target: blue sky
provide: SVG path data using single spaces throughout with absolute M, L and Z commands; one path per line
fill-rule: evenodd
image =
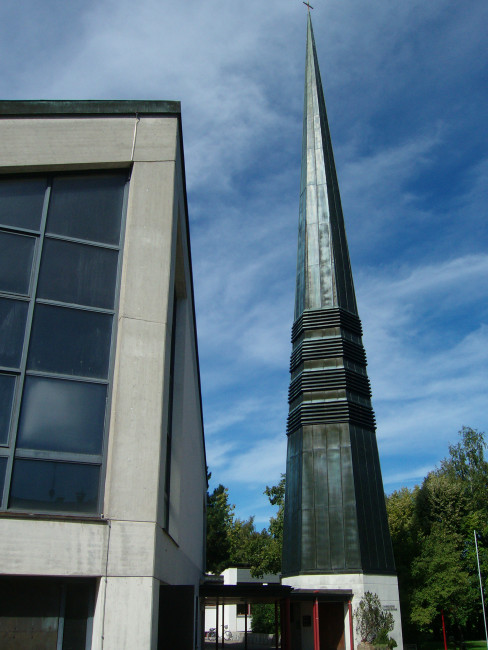
M 3 0 L 0 6 L 0 97 L 4 99 L 178 99 L 182 108 L 207 450 L 213 488 L 219 481 L 228 487 L 238 516 L 256 515 L 257 525 L 265 525 L 270 512 L 263 487 L 276 483 L 285 467 L 288 370 L 295 276 L 306 26 L 306 10 L 300 0 L 179 0 L 89 0 L 70 2 L 58 0 Z M 314 4 L 313 23 L 335 153 L 378 428 L 377 434 L 386 492 L 416 483 L 443 458 L 463 424 L 487 431 L 488 337 L 488 143 L 487 4 L 484 0 L 452 1 L 331 0 Z

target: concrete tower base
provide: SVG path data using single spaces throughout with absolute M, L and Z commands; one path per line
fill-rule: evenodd
M 319 648 L 330 650 L 333 644 L 339 650 L 354 650 L 361 641 L 356 631 L 355 611 L 362 597 L 367 591 L 378 594 L 383 607 L 392 613 L 394 618 L 394 628 L 390 635 L 397 642 L 398 650 L 403 650 L 403 644 L 397 576 L 356 573 L 349 574 L 332 574 L 302 575 L 283 577 L 282 584 L 291 586 L 296 590 L 303 590 L 308 593 L 316 591 L 319 604 L 317 612 L 319 617 L 326 617 L 327 621 L 319 622 L 319 629 L 329 626 L 332 639 L 321 638 Z M 308 599 L 301 602 L 295 602 L 292 614 L 292 629 L 293 647 L 298 647 L 302 650 L 318 650 L 314 644 L 313 600 Z M 335 596 L 340 590 L 344 593 L 351 592 L 350 596 Z M 352 611 L 352 623 L 350 613 Z

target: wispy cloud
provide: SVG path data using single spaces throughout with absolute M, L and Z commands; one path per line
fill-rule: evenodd
M 0 94 L 5 98 L 128 98 L 181 99 L 208 457 L 213 481 L 227 483 L 240 517 L 257 513 L 262 522 L 271 511 L 262 494 L 265 485 L 278 481 L 285 462 L 288 368 L 295 270 L 305 29 L 304 6 L 275 0 L 250 0 L 237 6 L 219 0 L 172 2 L 157 0 L 86 0 L 82 3 L 27 0 L 0 4 Z M 313 20 L 334 145 L 378 425 L 378 436 L 388 490 L 437 464 L 462 424 L 486 428 L 487 270 L 488 138 L 485 121 L 487 96 L 485 47 L 488 4 L 482 0 L 456 5 L 448 1 L 397 3 L 334 0 L 314 11 Z

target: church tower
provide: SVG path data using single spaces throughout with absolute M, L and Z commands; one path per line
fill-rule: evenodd
M 283 582 L 297 589 L 343 592 L 345 619 L 353 608 L 345 606 L 346 592 L 355 607 L 365 591 L 377 593 L 384 605 L 393 610 L 398 621 L 394 635 L 400 647 L 401 641 L 397 580 L 388 524 L 375 431 L 375 423 L 363 344 L 361 324 L 358 314 L 338 184 L 311 20 L 308 14 L 296 288 L 290 371 L 288 439 L 283 557 Z M 350 647 L 353 638 L 347 633 L 342 647 Z

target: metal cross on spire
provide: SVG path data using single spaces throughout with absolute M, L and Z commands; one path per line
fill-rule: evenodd
M 308 10 L 307 8 L 308 13 L 310 13 L 310 9 L 313 9 L 313 5 L 312 7 L 308 2 L 303 1 L 303 4 L 307 6 Z

